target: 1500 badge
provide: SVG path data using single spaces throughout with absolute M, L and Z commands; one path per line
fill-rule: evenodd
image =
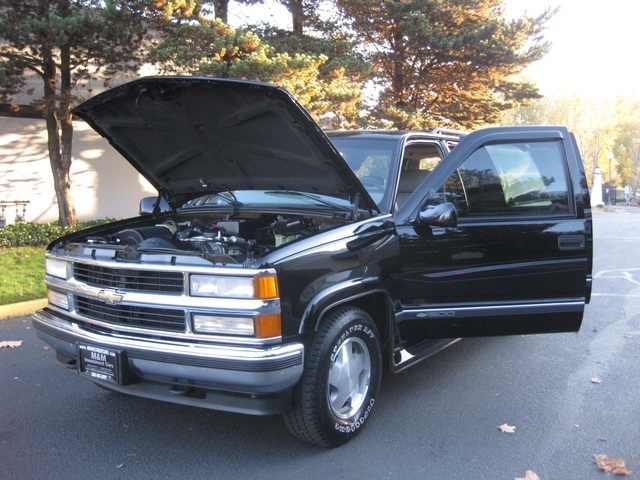
M 456 315 L 455 311 L 441 311 L 437 312 L 433 311 L 431 312 L 422 312 L 417 314 L 416 317 L 419 318 L 427 318 L 448 317 L 452 317 L 456 316 Z

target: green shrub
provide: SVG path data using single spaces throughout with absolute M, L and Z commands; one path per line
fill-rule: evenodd
M 43 246 L 55 239 L 63 235 L 94 226 L 116 220 L 111 218 L 106 219 L 87 221 L 89 222 L 79 222 L 77 228 L 63 227 L 55 223 L 49 224 L 27 223 L 23 223 L 8 225 L 0 229 L 0 247 L 4 247 Z

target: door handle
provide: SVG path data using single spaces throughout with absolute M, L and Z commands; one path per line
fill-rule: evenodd
M 559 250 L 564 251 L 573 251 L 584 250 L 586 245 L 585 235 L 563 235 L 558 238 L 558 244 Z

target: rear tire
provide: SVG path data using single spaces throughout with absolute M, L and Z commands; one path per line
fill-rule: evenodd
M 306 352 L 304 374 L 294 390 L 293 409 L 285 415 L 285 422 L 292 433 L 304 441 L 325 447 L 337 447 L 357 436 L 368 421 L 377 397 L 380 385 L 382 364 L 379 333 L 372 319 L 364 310 L 354 307 L 342 307 L 331 314 L 322 324 Z

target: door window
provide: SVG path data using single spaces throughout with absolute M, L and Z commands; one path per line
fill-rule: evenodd
M 447 180 L 438 192 L 440 197 L 456 205 L 459 217 L 470 217 L 484 215 L 559 215 L 569 213 L 569 189 L 567 180 L 566 165 L 561 147 L 557 142 L 529 142 L 486 145 L 474 151 Z
M 406 200 L 416 189 L 440 162 L 443 156 L 436 144 L 430 143 L 412 143 L 407 145 L 403 153 L 402 168 L 400 176 L 397 198 L 397 207 L 401 206 Z

